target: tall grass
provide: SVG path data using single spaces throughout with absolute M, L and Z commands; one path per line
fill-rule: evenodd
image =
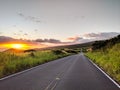
M 106 50 L 99 50 L 91 52 L 86 53 L 87 56 L 97 64 L 101 67 L 113 78 L 120 83 L 120 43 L 113 46 L 113 47 Z
M 0 78 L 14 73 L 21 71 L 34 66 L 50 61 L 55 60 L 55 59 L 70 55 L 73 53 L 69 53 L 65 51 L 57 50 L 46 50 L 44 51 L 29 52 L 25 53 L 19 53 L 15 54 L 17 53 L 0 52 Z

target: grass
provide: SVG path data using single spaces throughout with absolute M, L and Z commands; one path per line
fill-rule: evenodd
M 86 53 L 87 56 L 103 69 L 105 70 L 103 71 L 105 71 L 115 80 L 120 84 L 120 43 L 115 45 L 111 48 L 109 48 L 105 50 L 100 50 L 89 52 Z
M 0 52 L 0 78 L 4 77 L 11 74 L 24 70 L 38 65 L 51 61 L 56 59 L 70 55 L 75 54 L 75 51 L 74 50 L 70 50 L 66 49 L 68 50 L 62 49 L 64 50 L 60 49 L 62 50 L 47 50 L 41 51 L 29 52 L 23 53 L 25 52 L 20 53 L 16 53 L 4 52 Z M 74 51 L 73 53 L 69 51 Z M 78 52 L 77 50 L 76 53 Z

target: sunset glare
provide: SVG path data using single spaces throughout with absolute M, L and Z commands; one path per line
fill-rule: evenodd
M 4 46 L 7 48 L 11 48 L 18 49 L 27 49 L 28 46 L 25 44 L 5 44 Z
M 13 48 L 20 49 L 21 49 L 25 46 L 22 44 L 12 44 L 11 47 Z

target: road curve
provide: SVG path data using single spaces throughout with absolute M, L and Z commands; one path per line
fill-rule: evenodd
M 120 90 L 115 84 L 111 81 L 102 73 L 81 53 L 81 54 L 74 55 L 63 58 L 53 61 L 40 65 L 37 67 L 33 69 L 15 76 L 5 79 L 0 81 L 0 90 Z

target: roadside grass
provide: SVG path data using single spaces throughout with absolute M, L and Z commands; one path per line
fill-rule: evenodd
M 115 45 L 111 48 L 109 48 L 105 50 L 100 50 L 89 52 L 86 53 L 86 57 L 87 56 L 94 62 L 99 66 L 105 71 L 108 73 L 106 74 L 108 74 L 115 80 L 120 84 L 120 43 Z
M 63 50 L 65 49 L 61 50 L 62 49 L 58 50 L 60 49 L 56 50 L 45 50 L 41 51 L 29 52 L 23 53 L 25 52 L 20 53 L 16 53 L 4 52 L 0 52 L 0 78 L 4 77 L 17 72 L 33 67 L 47 62 L 60 58 L 64 57 L 69 55 L 76 54 L 77 52 L 77 50 L 75 54 L 75 52 L 73 49 L 74 52 L 69 52 L 72 50 Z

